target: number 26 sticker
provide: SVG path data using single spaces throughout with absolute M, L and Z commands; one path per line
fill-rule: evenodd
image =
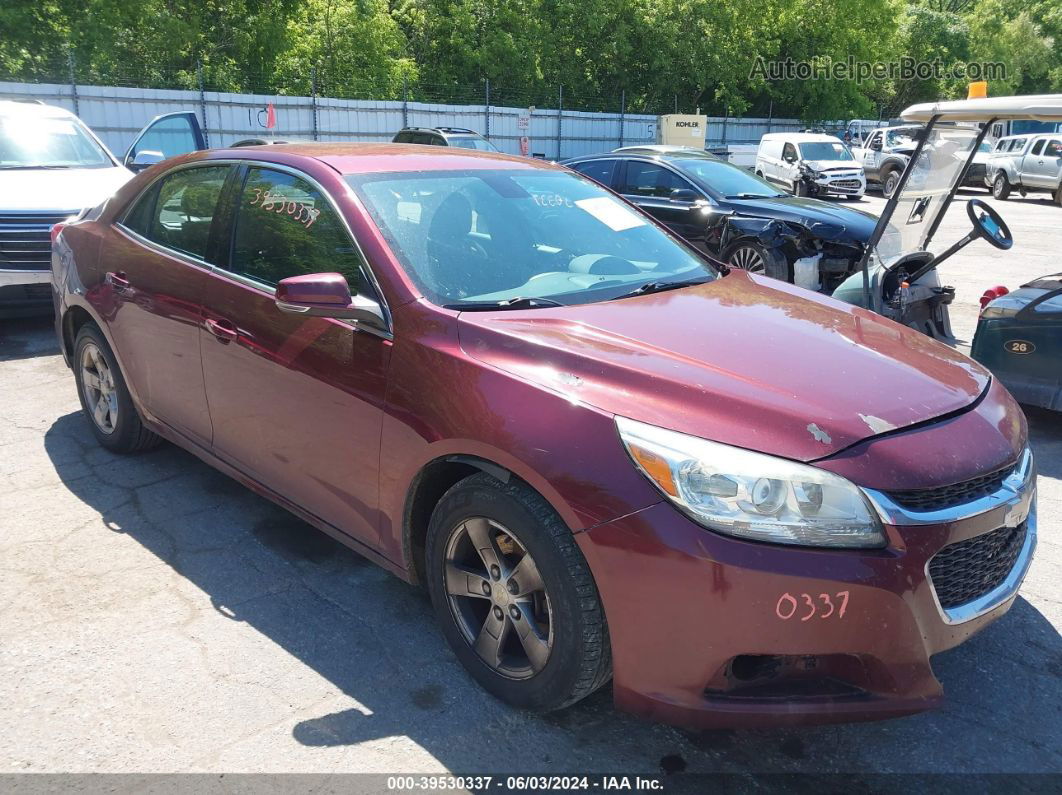
M 784 621 L 797 618 L 802 622 L 806 622 L 817 616 L 820 619 L 843 618 L 847 608 L 849 596 L 849 591 L 841 591 L 834 594 L 821 593 L 816 596 L 808 593 L 801 593 L 795 596 L 787 592 L 782 594 L 777 601 L 775 610 L 777 617 Z

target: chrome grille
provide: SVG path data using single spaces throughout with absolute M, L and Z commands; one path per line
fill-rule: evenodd
M 959 483 L 935 488 L 887 492 L 889 497 L 904 508 L 921 512 L 942 510 L 968 503 L 994 493 L 1000 489 L 1004 480 L 1015 468 L 1012 466 Z
M 931 559 L 929 565 L 930 580 L 942 608 L 951 609 L 968 603 L 988 593 L 1002 584 L 1013 568 L 1024 544 L 1027 530 L 1027 521 L 1011 529 L 1006 527 L 946 546 Z
M 51 259 L 50 231 L 52 226 L 64 220 L 74 213 L 10 213 L 0 213 L 0 269 L 17 270 L 45 270 L 49 268 Z

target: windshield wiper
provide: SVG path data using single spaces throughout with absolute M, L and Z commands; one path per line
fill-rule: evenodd
M 725 198 L 732 199 L 743 199 L 766 198 L 773 198 L 787 195 L 780 193 L 768 194 L 744 192 L 734 195 L 730 195 Z
M 463 311 L 484 311 L 502 309 L 518 309 L 548 307 L 562 307 L 567 305 L 553 299 L 544 297 L 528 297 L 522 296 L 496 301 L 472 302 L 462 302 L 444 305 L 445 308 Z
M 646 294 L 659 292 L 706 283 L 711 279 L 702 279 L 704 280 L 684 281 L 653 281 L 645 283 L 625 293 L 619 295 L 609 300 L 614 300 Z

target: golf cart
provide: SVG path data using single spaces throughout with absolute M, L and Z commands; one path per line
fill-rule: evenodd
M 939 339 L 953 339 L 947 308 L 954 296 L 954 288 L 941 286 L 936 266 L 979 238 L 1004 251 L 1014 243 L 1009 228 L 997 212 L 982 200 L 968 200 L 967 209 L 972 231 L 938 255 L 927 249 L 993 121 L 1015 119 L 1062 120 L 1062 94 L 974 99 L 921 104 L 910 107 L 901 114 L 904 121 L 925 123 L 925 131 L 911 157 L 869 240 L 859 270 L 832 292 L 835 298 L 864 307 Z

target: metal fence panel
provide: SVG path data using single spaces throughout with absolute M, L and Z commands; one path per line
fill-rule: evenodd
M 658 119 L 656 115 L 608 113 L 536 108 L 531 112 L 529 130 L 520 129 L 519 120 L 529 109 L 513 107 L 344 99 L 321 97 L 242 94 L 207 91 L 201 97 L 199 91 L 82 85 L 76 87 L 77 113 L 118 156 L 125 152 L 135 135 L 154 116 L 180 110 L 194 110 L 205 124 L 211 146 L 224 146 L 242 138 L 261 137 L 378 142 L 389 141 L 402 126 L 457 126 L 485 133 L 489 125 L 490 139 L 501 151 L 519 154 L 521 136 L 528 135 L 531 152 L 553 160 L 611 150 L 621 145 L 649 144 L 656 141 Z M 707 145 L 756 143 L 764 133 L 798 130 L 803 126 L 796 119 L 708 118 Z M 0 82 L 0 97 L 34 98 L 75 111 L 74 86 L 67 84 Z M 270 102 L 275 108 L 277 124 L 272 131 L 265 129 L 266 107 Z

